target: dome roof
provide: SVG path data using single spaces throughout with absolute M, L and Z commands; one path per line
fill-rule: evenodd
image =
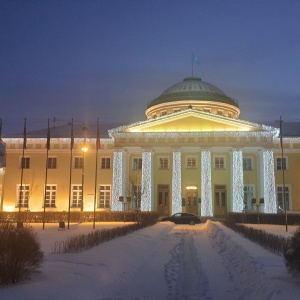
M 221 90 L 215 86 L 209 83 L 203 81 L 198 77 L 188 77 L 183 80 L 183 82 L 177 83 L 170 87 L 166 90 L 158 97 L 149 103 L 148 104 L 148 108 L 160 104 L 168 102 L 188 100 L 193 100 L 206 101 L 219 102 L 229 104 L 238 107 L 238 104 L 234 100 L 229 97 Z

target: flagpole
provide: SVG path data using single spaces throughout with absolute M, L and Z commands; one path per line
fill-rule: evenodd
M 72 159 L 73 153 L 74 136 L 73 129 L 73 119 L 72 117 L 71 126 L 71 134 L 70 151 L 71 151 L 70 156 L 70 161 L 69 184 L 69 194 L 68 211 L 68 231 L 69 229 L 70 220 L 70 216 L 71 198 L 71 192 L 72 174 L 72 163 L 73 157 Z
M 285 166 L 283 161 L 284 161 L 283 147 L 282 132 L 282 118 L 280 115 L 280 136 L 281 154 L 281 165 L 282 171 L 283 189 L 283 198 L 284 206 L 285 216 L 285 220 L 286 232 L 288 232 L 287 219 L 287 206 L 286 202 L 285 187 Z
M 25 160 L 24 162 L 24 157 L 27 140 L 26 131 L 26 117 L 24 120 L 24 124 L 23 141 L 22 157 L 21 164 L 21 182 L 19 194 L 19 209 L 18 218 L 18 222 L 20 222 L 21 204 L 22 194 L 24 194 L 23 191 L 23 175 Z
M 45 179 L 44 196 L 44 201 L 43 208 L 44 206 L 43 221 L 43 231 L 45 227 L 45 223 L 46 205 L 46 200 L 47 186 L 48 168 L 48 156 L 50 148 L 50 132 L 49 121 L 49 117 L 48 119 L 48 124 L 47 135 L 46 150 L 47 148 L 46 155 L 46 168 Z
M 100 137 L 99 122 L 99 118 L 97 118 L 97 129 L 96 146 L 96 154 L 95 171 L 95 179 L 94 196 L 94 212 L 93 225 L 93 229 L 95 229 L 95 225 L 96 209 L 97 190 L 97 186 L 98 162 L 98 151 L 100 147 Z

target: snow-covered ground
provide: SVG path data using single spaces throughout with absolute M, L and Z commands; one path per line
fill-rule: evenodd
M 163 222 L 128 235 L 102 244 L 85 252 L 70 254 L 51 254 L 51 246 L 55 241 L 64 240 L 70 235 L 93 231 L 91 223 L 77 224 L 71 224 L 70 230 L 58 231 L 58 226 L 47 224 L 43 232 L 41 224 L 33 225 L 38 234 L 45 256 L 44 262 L 40 270 L 34 273 L 31 280 L 20 283 L 14 286 L 0 288 L 0 299 L 48 300 L 53 299 L 91 299 L 104 300 L 129 299 L 136 300 L 165 299 L 169 300 L 218 299 L 226 300 L 245 299 L 290 299 L 299 299 L 300 291 L 300 280 L 295 278 L 288 274 L 282 257 L 271 253 L 244 238 L 217 222 L 207 221 L 206 223 L 194 226 L 184 225 L 178 225 L 168 222 Z M 263 229 L 281 235 L 290 235 L 297 227 L 289 227 L 289 233 L 285 232 L 285 226 L 276 226 L 256 225 Z M 114 226 L 123 226 L 125 223 L 96 223 L 96 229 L 107 228 Z

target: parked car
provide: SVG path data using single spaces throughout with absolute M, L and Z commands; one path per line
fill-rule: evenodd
M 201 223 L 201 219 L 196 215 L 191 213 L 177 213 L 170 216 L 160 218 L 160 221 L 170 221 L 175 223 L 176 224 L 188 224 L 192 225 L 199 224 Z

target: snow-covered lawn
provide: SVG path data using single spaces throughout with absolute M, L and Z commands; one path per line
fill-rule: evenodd
M 178 225 L 168 222 L 163 222 L 128 235 L 102 244 L 85 252 L 70 254 L 51 254 L 51 246 L 55 241 L 64 240 L 67 236 L 92 231 L 92 223 L 71 224 L 70 230 L 58 231 L 58 224 L 47 224 L 44 232 L 40 223 L 32 225 L 37 232 L 45 255 L 45 259 L 42 267 L 38 272 L 34 273 L 31 280 L 20 283 L 14 286 L 0 288 L 0 299 L 46 300 L 51 299 L 93 299 L 101 300 L 116 299 L 155 300 L 166 299 L 170 300 L 217 299 L 227 300 L 242 299 L 299 299 L 300 291 L 300 280 L 292 277 L 288 274 L 282 257 L 271 253 L 244 238 L 217 222 L 207 221 L 206 223 L 194 226 L 184 225 Z M 278 226 L 254 225 L 267 231 L 281 235 L 285 235 L 285 226 Z M 107 228 L 114 226 L 123 226 L 125 223 L 96 223 L 96 229 Z M 297 227 L 289 227 L 289 236 Z

